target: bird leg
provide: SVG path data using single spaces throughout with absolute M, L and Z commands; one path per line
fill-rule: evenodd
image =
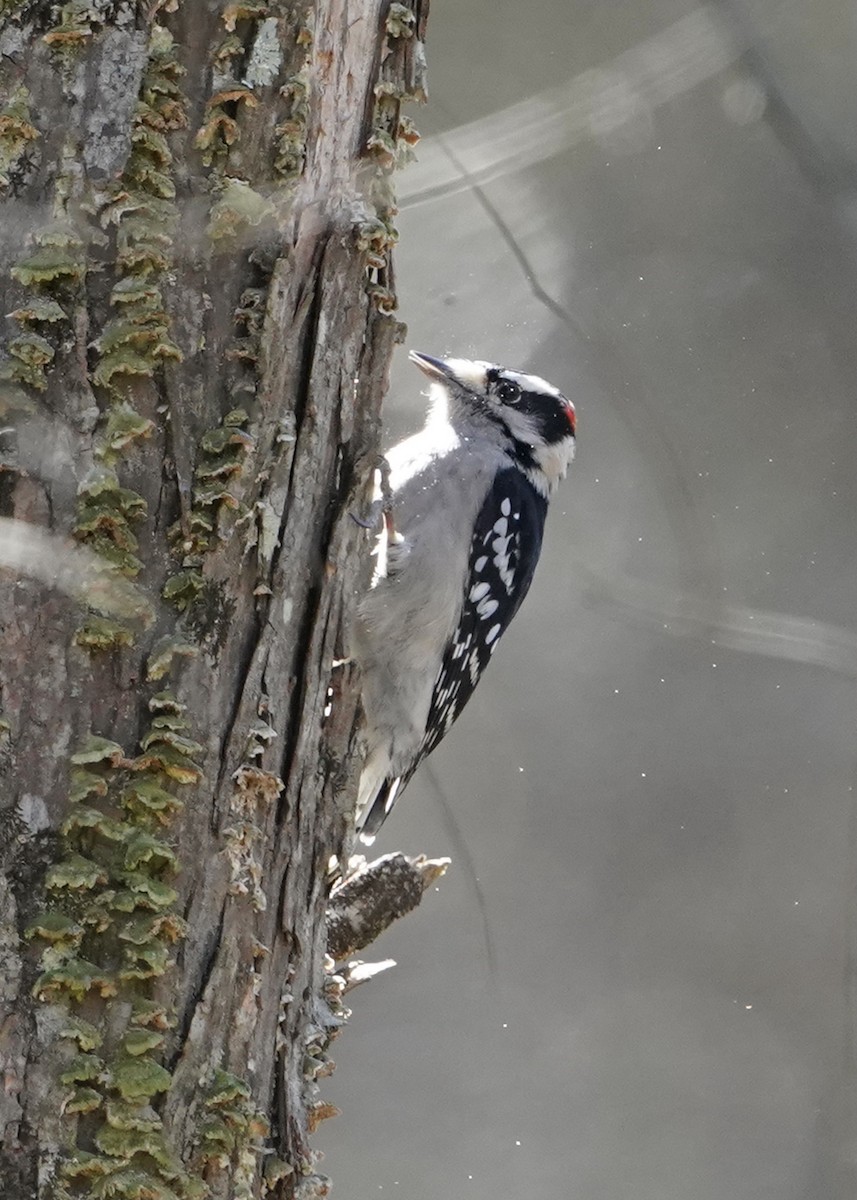
M 376 466 L 380 476 L 380 495 L 370 504 L 366 517 L 362 517 L 351 511 L 352 518 L 361 528 L 372 529 L 376 528 L 382 516 L 388 539 L 397 540 L 397 536 L 392 511 L 392 492 L 390 486 L 390 466 L 387 460 L 383 455 L 379 455 Z
M 388 460 L 382 455 L 379 460 L 378 467 L 380 478 L 380 486 L 382 510 L 387 537 L 391 543 L 400 540 L 395 527 L 393 512 L 392 490 L 390 484 L 391 469 Z

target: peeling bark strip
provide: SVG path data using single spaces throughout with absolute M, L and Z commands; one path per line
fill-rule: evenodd
M 0 356 L 0 1044 L 5 1086 L 0 1095 L 0 1194 L 13 1200 L 108 1196 L 136 1200 L 326 1195 L 308 1134 L 334 1110 L 318 1095 L 349 981 L 326 960 L 327 860 L 340 851 L 357 775 L 353 744 L 358 682 L 350 664 L 332 669 L 366 561 L 364 535 L 347 513 L 360 502 L 377 444 L 379 410 L 398 327 L 390 253 L 396 237 L 391 174 L 417 139 L 401 105 L 424 94 L 423 43 L 429 0 L 319 0 L 304 4 L 237 1 L 42 5 L 39 0 L 0 0 L 0 312 L 8 314 Z

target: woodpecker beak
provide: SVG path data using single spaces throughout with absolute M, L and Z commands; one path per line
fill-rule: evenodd
M 461 359 L 444 360 L 411 350 L 408 357 L 430 380 L 445 383 L 451 382 L 468 391 L 481 392 L 485 386 L 487 364 Z
M 431 379 L 447 380 L 454 378 L 445 361 L 428 355 L 411 350 L 409 354 L 409 360 L 415 364 L 423 373 Z

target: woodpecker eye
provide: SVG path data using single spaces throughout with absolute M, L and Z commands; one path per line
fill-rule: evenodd
M 497 383 L 496 390 L 496 394 L 498 398 L 502 403 L 513 404 L 520 398 L 521 391 L 520 387 L 511 381 L 502 380 Z

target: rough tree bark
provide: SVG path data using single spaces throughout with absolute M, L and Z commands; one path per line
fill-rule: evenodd
M 0 364 L 0 509 L 6 570 L 0 570 L 0 864 L 0 1049 L 6 1086 L 0 1092 L 0 1193 L 9 1200 L 73 1196 L 151 1199 L 326 1195 L 308 1138 L 330 1109 L 317 1095 L 347 982 L 325 963 L 326 864 L 340 848 L 353 791 L 356 679 L 343 658 L 343 630 L 365 561 L 364 534 L 348 513 L 364 502 L 390 357 L 397 335 L 390 253 L 395 237 L 391 172 L 416 138 L 401 105 L 421 96 L 427 0 L 235 0 L 69 0 L 0 0 L 0 312 L 9 314 Z

